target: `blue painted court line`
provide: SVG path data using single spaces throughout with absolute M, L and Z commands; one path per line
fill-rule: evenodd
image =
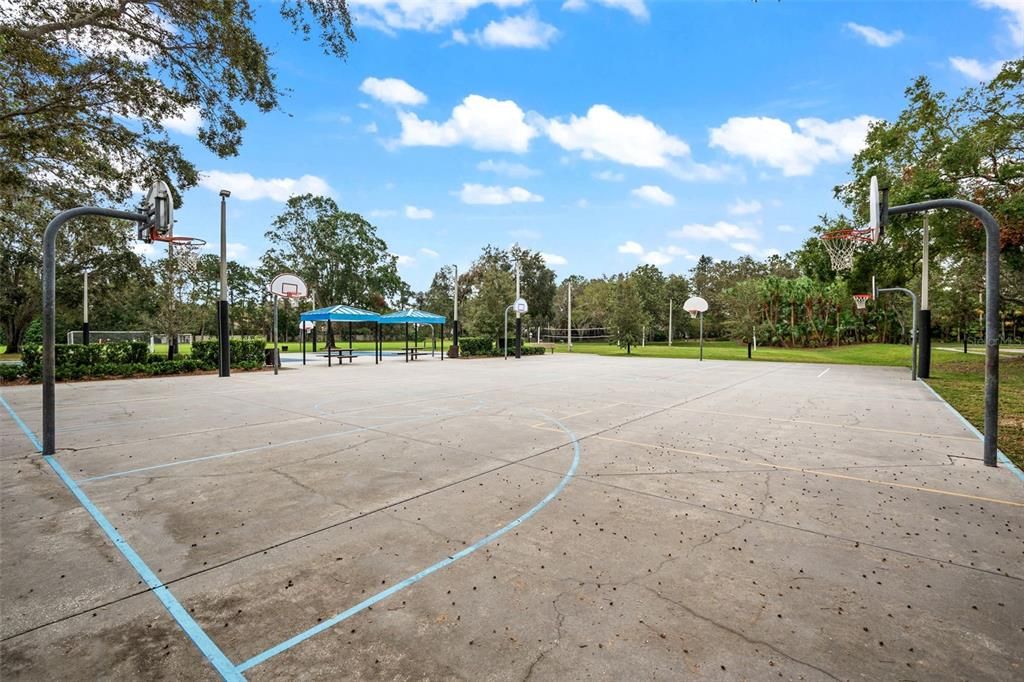
M 237 670 L 241 672 L 253 667 L 340 623 L 354 615 L 397 593 L 480 549 L 528 520 L 546 506 L 563 491 L 575 474 L 580 458 L 580 449 L 578 437 L 560 422 L 553 419 L 548 419 L 569 436 L 574 449 L 573 459 L 570 467 L 556 487 L 532 508 L 502 528 L 486 536 L 475 543 L 404 580 L 372 596 L 325 621 L 274 646 L 238 665 Z
M 311 437 L 278 443 L 264 445 L 233 451 L 175 461 L 79 479 L 78 483 L 87 483 L 149 471 L 232 456 L 299 444 L 336 436 L 356 433 L 439 416 L 456 416 L 481 409 L 482 403 L 468 410 L 442 415 L 424 415 L 397 420 L 389 423 L 354 428 Z
M 929 385 L 926 381 L 920 381 L 924 386 L 957 417 L 966 428 L 984 442 L 984 437 L 982 433 Z M 997 460 L 1018 477 L 1022 481 L 1024 481 L 1024 474 L 1002 451 L 997 449 Z
M 131 565 L 179 625 L 197 646 L 209 662 L 225 680 L 245 680 L 240 672 L 195 621 L 162 582 L 80 488 L 63 469 L 54 457 L 46 455 L 44 459 Z M 41 453 L 42 447 L 37 437 L 24 423 L 9 404 L 0 395 L 0 402 Z

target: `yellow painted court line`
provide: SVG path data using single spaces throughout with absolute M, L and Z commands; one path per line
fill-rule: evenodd
M 963 436 L 923 433 L 861 426 L 819 422 L 808 420 L 792 419 L 732 413 L 710 410 L 701 410 L 681 407 L 676 409 L 689 412 L 739 418 L 752 419 L 829 427 L 836 428 L 851 429 L 874 432 L 935 438 L 950 439 L 977 442 L 977 438 L 969 436 Z
M 771 469 L 804 473 L 830 478 L 836 478 L 861 482 L 872 484 L 964 498 L 978 501 L 995 503 L 1024 508 L 1024 502 L 1020 502 L 984 497 L 944 490 L 898 483 L 882 481 L 811 469 L 743 460 L 737 458 L 653 444 L 639 442 L 605 436 L 595 436 L 595 438 L 653 449 L 665 449 L 685 454 L 765 467 Z

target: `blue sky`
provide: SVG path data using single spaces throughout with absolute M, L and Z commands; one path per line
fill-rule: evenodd
M 1024 48 L 1024 0 L 978 0 L 974 2 L 699 2 L 636 0 L 462 0 L 350 0 L 359 35 L 345 63 L 290 34 L 271 3 L 259 7 L 256 30 L 273 49 L 281 86 L 290 90 L 280 113 L 245 112 L 249 125 L 240 156 L 219 160 L 196 143 L 194 116 L 170 122 L 173 135 L 205 174 L 202 185 L 184 194 L 175 233 L 204 237 L 214 248 L 218 236 L 218 189 L 229 188 L 229 240 L 235 259 L 255 263 L 265 248 L 264 234 L 290 192 L 330 193 L 343 208 L 366 215 L 400 260 L 400 273 L 415 290 L 425 289 L 440 265 L 467 266 L 487 242 L 504 247 L 515 242 L 545 253 L 559 276 L 613 274 L 650 261 L 668 272 L 685 273 L 701 253 L 720 258 L 785 252 L 800 246 L 819 213 L 838 211 L 830 189 L 847 178 L 849 157 L 858 149 L 870 120 L 895 117 L 903 106 L 902 91 L 920 73 L 951 93 L 993 74 L 1002 60 L 1020 57 Z

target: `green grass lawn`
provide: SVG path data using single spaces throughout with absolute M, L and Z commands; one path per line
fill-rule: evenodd
M 904 365 L 909 366 L 911 356 L 909 346 L 890 344 L 863 344 L 829 348 L 814 349 L 759 347 L 752 355 L 752 360 L 765 361 L 899 366 Z M 631 355 L 639 357 L 680 358 L 695 359 L 699 357 L 699 344 L 693 340 L 682 343 L 676 342 L 670 347 L 663 343 L 650 344 L 645 347 L 633 347 Z M 704 341 L 704 358 L 712 360 L 747 360 L 747 345 L 725 341 Z M 573 352 L 581 352 L 612 356 L 626 356 L 625 350 L 610 344 L 574 343 Z M 566 344 L 558 344 L 555 352 L 567 352 Z

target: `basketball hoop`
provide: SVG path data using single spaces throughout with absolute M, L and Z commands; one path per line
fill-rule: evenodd
M 699 314 L 708 311 L 708 301 L 698 296 L 687 298 L 684 304 L 684 310 L 690 314 L 691 318 L 697 318 Z
M 857 248 L 862 244 L 872 242 L 872 228 L 864 229 L 841 229 L 823 233 L 819 238 L 830 258 L 832 268 L 838 272 L 852 270 L 854 257 Z
M 865 310 L 867 302 L 873 298 L 871 294 L 854 294 L 853 297 L 857 310 Z
M 201 247 L 207 244 L 206 240 L 196 237 L 181 236 L 152 234 L 151 241 L 164 242 L 174 246 L 193 247 Z

